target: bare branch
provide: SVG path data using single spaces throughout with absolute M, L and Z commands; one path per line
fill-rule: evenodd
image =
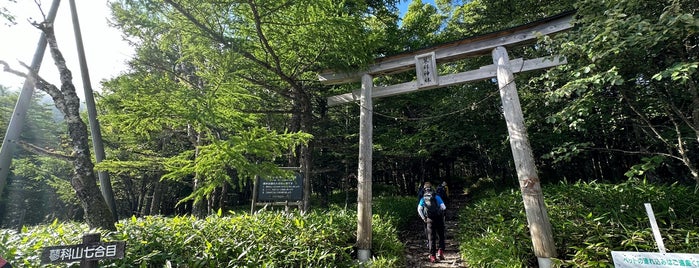
M 248 5 L 250 6 L 253 16 L 255 22 L 255 26 L 256 32 L 264 50 L 269 54 L 274 62 L 276 71 L 281 75 L 282 71 L 280 60 L 278 56 L 276 55 L 275 51 L 271 46 L 267 38 L 262 29 L 262 23 L 261 18 L 257 9 L 257 5 L 252 1 L 248 1 Z
M 48 82 L 40 76 L 30 67 L 24 62 L 19 63 L 28 70 L 28 73 L 24 73 L 15 69 L 11 67 L 4 61 L 0 60 L 0 65 L 3 65 L 3 71 L 4 71 L 29 80 L 36 88 L 41 90 L 45 92 L 51 96 L 55 101 L 57 97 L 58 98 L 62 98 L 62 95 L 57 87 Z M 62 106 L 57 104 L 57 108 L 62 112 L 66 112 L 65 111 Z
M 645 115 L 644 115 L 639 111 L 636 108 L 629 100 L 626 96 L 622 94 L 622 97 L 627 104 L 636 115 L 646 124 L 659 140 L 665 144 L 668 148 L 672 148 L 673 147 L 660 133 L 656 128 Z
M 672 154 L 666 153 L 651 152 L 635 151 L 631 151 L 619 149 L 609 148 L 586 147 L 584 147 L 580 149 L 582 149 L 598 151 L 615 152 L 619 152 L 627 154 L 640 155 L 658 155 L 667 157 L 682 161 L 682 158 L 679 157 Z
M 14 140 L 13 142 L 17 144 L 25 150 L 35 154 L 49 156 L 57 158 L 63 160 L 71 162 L 75 160 L 75 157 L 70 155 L 66 155 L 48 148 L 42 148 L 30 143 L 25 142 L 20 140 Z
M 6 72 L 16 75 L 20 77 L 27 78 L 31 78 L 26 74 L 24 73 L 14 69 L 10 67 L 8 63 L 2 60 L 0 60 L 0 65 L 3 65 L 3 71 Z
M 28 74 L 17 70 L 10 67 L 8 63 L 0 59 L 0 65 L 3 65 L 3 71 L 28 79 L 38 88 L 47 93 L 53 97 L 52 93 L 61 93 L 56 87 L 49 83 L 40 76 L 29 66 L 23 62 L 19 63 L 28 70 Z
M 41 2 L 38 0 L 34 0 L 34 2 L 38 8 L 42 15 L 43 21 L 46 21 L 47 16 L 46 15 L 42 8 L 41 7 Z

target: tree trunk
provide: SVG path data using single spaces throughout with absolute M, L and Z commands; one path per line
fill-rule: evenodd
M 143 201 L 142 208 L 142 214 L 140 215 L 150 215 L 151 207 L 154 191 L 154 184 L 153 182 L 149 182 L 146 186 L 145 188 Z
M 693 124 L 692 128 L 694 131 L 696 140 L 699 144 L 699 90 L 693 80 L 689 80 L 688 85 L 691 93 L 692 99 L 692 119 L 691 124 Z M 699 185 L 699 171 L 693 164 L 690 168 L 690 171 L 697 185 Z M 691 164 L 691 159 L 690 162 Z
M 129 207 L 130 212 L 129 210 L 130 215 L 135 215 L 138 210 L 138 201 L 134 188 L 133 181 L 132 179 L 128 177 L 124 177 L 123 179 L 124 189 L 125 195 L 127 196 Z
M 47 39 L 52 56 L 60 74 L 61 86 L 60 90 L 55 86 L 42 79 L 36 74 L 32 74 L 37 88 L 49 94 L 53 99 L 57 108 L 64 114 L 64 118 L 68 126 L 68 130 L 73 153 L 74 176 L 70 181 L 85 212 L 85 219 L 90 228 L 101 228 L 107 230 L 116 230 L 114 218 L 105 201 L 96 182 L 96 176 L 90 150 L 87 127 L 80 115 L 80 100 L 76 93 L 72 80 L 72 73 L 67 67 L 64 59 L 58 48 L 52 25 L 51 23 L 36 25 L 43 31 Z
M 290 82 L 293 91 L 292 98 L 294 109 L 289 127 L 291 132 L 301 131 L 307 133 L 312 133 L 313 118 L 312 111 L 312 104 L 308 95 L 301 84 Z M 295 166 L 297 165 L 301 167 L 301 171 L 304 176 L 303 181 L 303 203 L 302 210 L 305 212 L 310 210 L 310 202 L 312 179 L 311 173 L 312 159 L 312 140 L 307 146 L 300 146 L 297 150 L 297 156 L 289 159 L 290 166 Z
M 228 202 L 228 194 L 229 188 L 230 188 L 228 183 L 226 183 L 222 185 L 220 195 L 218 201 L 218 206 L 221 210 L 225 210 L 226 209 L 226 205 Z
M 207 214 L 207 202 L 205 198 L 202 198 L 202 200 L 194 201 L 192 205 L 192 209 L 191 213 L 196 217 L 201 218 L 205 217 Z M 191 142 L 195 149 L 195 161 L 199 154 L 199 146 L 202 138 L 200 133 L 195 131 L 191 125 L 188 125 L 188 136 Z M 193 187 L 193 191 L 197 191 L 198 189 L 202 187 L 202 182 L 203 178 L 200 177 L 200 175 L 195 173 L 194 176 Z
M 149 190 L 148 185 L 148 178 L 145 178 L 141 180 L 141 181 L 139 193 L 138 204 L 138 216 L 142 216 L 149 215 L 146 206 L 148 195 Z
M 160 214 L 161 201 L 163 199 L 161 198 L 164 186 L 162 182 L 156 181 L 153 184 L 153 192 L 150 209 L 149 215 L 156 215 Z
M 693 80 L 688 80 L 688 88 L 692 97 L 691 114 L 692 121 L 691 122 L 694 132 L 696 141 L 699 143 L 699 89 L 697 85 Z

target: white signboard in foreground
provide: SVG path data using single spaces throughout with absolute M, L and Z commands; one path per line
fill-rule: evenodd
M 699 267 L 699 254 L 673 253 L 640 252 L 632 252 L 612 251 L 612 259 L 616 268 L 641 268 L 645 267 L 660 268 L 695 267 Z

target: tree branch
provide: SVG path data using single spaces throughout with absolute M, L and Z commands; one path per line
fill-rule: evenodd
M 245 58 L 257 64 L 261 67 L 270 71 L 276 74 L 284 81 L 294 88 L 298 88 L 299 86 L 292 78 L 285 74 L 278 63 L 278 59 L 274 53 L 272 48 L 266 40 L 263 34 L 258 32 L 258 35 L 262 43 L 263 49 L 264 50 L 269 53 L 275 58 L 277 66 L 273 66 L 266 62 L 256 57 L 251 53 L 237 47 L 233 46 L 231 41 L 226 38 L 223 34 L 220 34 L 205 25 L 179 4 L 172 0 L 163 0 L 168 4 L 177 10 L 182 15 L 197 27 L 207 34 L 214 40 L 220 43 L 225 47 L 231 49 Z M 251 9 L 254 9 L 255 16 L 256 29 L 260 29 L 259 27 L 261 23 L 254 5 L 254 3 L 250 2 Z
M 673 147 L 659 132 L 656 128 L 650 121 L 648 118 L 647 118 L 639 111 L 636 108 L 625 95 L 622 94 L 622 97 L 634 113 L 648 126 L 658 139 L 659 140 L 665 144 L 668 148 L 672 148 Z
M 627 154 L 642 155 L 658 155 L 667 157 L 682 161 L 680 157 L 667 153 L 650 152 L 636 151 L 629 151 L 620 149 L 608 148 L 586 147 L 582 147 L 581 149 L 593 150 L 598 151 L 619 152 Z
M 57 87 L 52 84 L 48 82 L 40 76 L 30 67 L 26 64 L 22 62 L 19 63 L 27 69 L 29 73 L 27 74 L 12 68 L 4 61 L 0 60 L 0 65 L 4 65 L 3 70 L 4 71 L 29 80 L 36 88 L 45 92 L 52 97 L 58 109 L 65 114 L 65 106 L 58 102 L 57 99 L 59 100 L 63 99 L 63 95 Z
M 2 60 L 0 60 L 0 65 L 3 65 L 3 71 L 6 72 L 13 74 L 17 76 L 22 77 L 27 79 L 31 79 L 31 77 L 26 74 L 16 70 L 10 67 L 8 63 Z
M 55 151 L 52 149 L 47 149 L 36 146 L 36 145 L 19 140 L 10 140 L 16 144 L 17 144 L 25 150 L 32 153 L 40 155 L 44 155 L 54 157 L 63 160 L 71 162 L 75 160 L 75 156 L 67 155 Z
M 274 62 L 276 71 L 281 74 L 282 70 L 280 60 L 276 54 L 274 50 L 269 43 L 261 27 L 262 23 L 259 13 L 257 9 L 257 5 L 252 1 L 248 1 L 248 5 L 250 6 L 253 16 L 253 19 L 255 23 L 255 29 L 258 37 L 263 47 L 263 50 L 267 52 L 271 57 Z

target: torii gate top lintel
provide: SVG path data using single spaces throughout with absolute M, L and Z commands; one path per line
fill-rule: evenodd
M 515 27 L 499 31 L 467 38 L 419 50 L 375 59 L 374 64 L 370 65 L 367 70 L 350 73 L 338 73 L 331 71 L 325 71 L 319 74 L 319 81 L 326 85 L 334 85 L 360 81 L 362 75 L 367 73 L 373 76 L 386 75 L 408 71 L 415 68 L 415 57 L 424 54 L 434 52 L 436 63 L 444 63 L 484 54 L 489 54 L 491 50 L 499 46 L 508 47 L 534 42 L 540 35 L 549 35 L 570 29 L 574 12 L 570 11 Z

